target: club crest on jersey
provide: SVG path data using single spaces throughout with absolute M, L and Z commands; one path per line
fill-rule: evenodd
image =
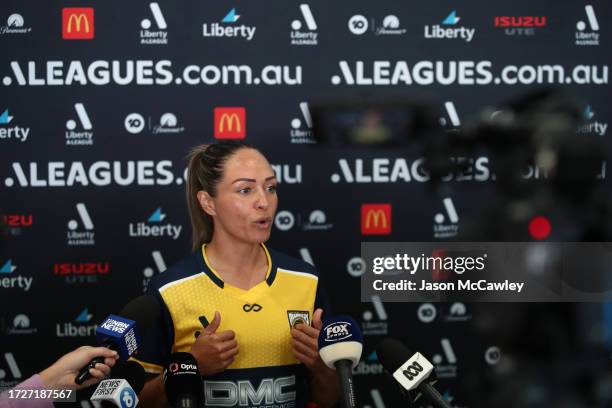
M 309 311 L 298 311 L 292 310 L 287 312 L 290 327 L 292 328 L 301 323 L 301 324 L 310 325 Z

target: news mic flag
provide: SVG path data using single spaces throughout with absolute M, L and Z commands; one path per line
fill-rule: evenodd
M 89 400 L 97 407 L 108 406 L 109 403 L 116 407 L 127 408 L 133 408 L 137 406 L 138 400 L 136 393 L 127 380 L 123 379 L 107 379 L 100 382 L 100 383 Z

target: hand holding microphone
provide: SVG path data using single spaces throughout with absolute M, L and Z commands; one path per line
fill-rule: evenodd
M 63 356 L 53 364 L 41 372 L 40 376 L 44 384 L 49 388 L 70 388 L 74 387 L 74 380 L 75 376 L 80 369 L 91 360 L 95 358 L 101 358 L 101 361 L 88 370 L 90 378 L 75 388 L 80 389 L 88 387 L 95 384 L 110 374 L 110 368 L 114 366 L 118 356 L 117 352 L 104 347 L 97 347 L 83 346 Z
M 140 332 L 154 326 L 159 313 L 159 308 L 156 299 L 148 295 L 143 295 L 129 302 L 121 312 L 120 316 L 110 315 L 96 329 L 96 336 L 100 345 L 118 353 L 120 360 L 124 361 L 137 352 L 140 345 L 141 345 Z M 93 359 L 80 370 L 74 381 L 78 385 L 84 384 L 91 376 L 90 370 L 95 368 L 98 364 L 104 362 L 103 358 L 98 357 Z
M 221 318 L 220 314 L 217 310 L 213 319 L 208 326 L 204 328 L 192 346 L 190 352 L 195 358 L 198 364 L 199 370 L 202 375 L 211 375 L 219 373 L 225 370 L 233 362 L 235 357 L 238 353 L 238 345 L 236 340 L 234 331 L 228 330 L 217 332 L 221 322 Z

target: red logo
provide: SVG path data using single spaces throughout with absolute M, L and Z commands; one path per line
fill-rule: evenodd
M 246 136 L 246 109 L 243 107 L 218 107 L 214 109 L 214 137 L 217 139 L 244 139 Z
M 546 26 L 546 22 L 547 20 L 546 16 L 496 16 L 494 22 L 495 20 L 495 27 L 530 27 L 542 27 Z
M 391 228 L 392 224 L 391 213 L 392 208 L 391 204 L 362 204 L 361 209 L 361 231 L 362 235 L 387 235 L 391 233 Z
M 107 275 L 109 272 L 109 263 L 107 262 L 105 263 L 58 263 L 54 264 L 54 274 L 63 276 L 70 275 Z
M 5 225 L 11 228 L 31 227 L 33 223 L 33 219 L 32 215 L 5 215 L 4 218 Z
M 62 13 L 62 39 L 94 39 L 94 8 L 63 8 Z

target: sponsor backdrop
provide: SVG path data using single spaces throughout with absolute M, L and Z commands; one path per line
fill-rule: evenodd
M 583 138 L 603 138 L 608 143 L 610 35 L 611 5 L 603 1 L 548 1 L 403 3 L 390 1 L 288 2 L 120 1 L 22 2 L 7 0 L 0 9 L 0 88 L 0 191 L 10 235 L 0 254 L 0 386 L 22 380 L 73 347 L 94 343 L 95 324 L 145 290 L 150 279 L 190 252 L 190 230 L 184 197 L 186 156 L 191 146 L 221 139 L 243 139 L 261 149 L 269 158 L 278 176 L 280 203 L 269 245 L 318 266 L 336 311 L 354 316 L 361 323 L 366 342 L 362 362 L 355 371 L 359 405 L 379 408 L 404 404 L 394 384 L 384 376 L 373 349 L 378 341 L 390 334 L 431 358 L 440 379 L 438 388 L 453 406 L 479 406 L 476 392 L 486 383 L 494 390 L 498 379 L 512 377 L 517 362 L 543 360 L 537 367 L 545 369 L 571 348 L 596 350 L 606 333 L 580 331 L 590 320 L 602 317 L 599 305 L 448 304 L 384 303 L 374 296 L 369 303 L 360 303 L 359 277 L 367 269 L 360 256 L 361 241 L 430 241 L 461 237 L 462 222 L 484 210 L 480 194 L 495 183 L 487 157 L 473 157 L 469 170 L 446 178 L 444 191 L 432 193 L 416 149 L 333 148 L 317 145 L 313 137 L 312 101 L 327 98 L 349 101 L 356 97 L 409 100 L 426 97 L 438 104 L 441 125 L 453 130 L 486 105 L 494 106 L 544 84 L 564 88 L 581 99 L 586 123 L 577 131 Z M 542 177 L 535 171 L 526 171 L 525 179 Z M 504 355 L 515 359 L 500 370 Z M 607 183 L 604 166 L 598 182 Z M 512 349 L 529 354 L 524 361 Z M 525 338 L 520 332 L 537 330 Z

